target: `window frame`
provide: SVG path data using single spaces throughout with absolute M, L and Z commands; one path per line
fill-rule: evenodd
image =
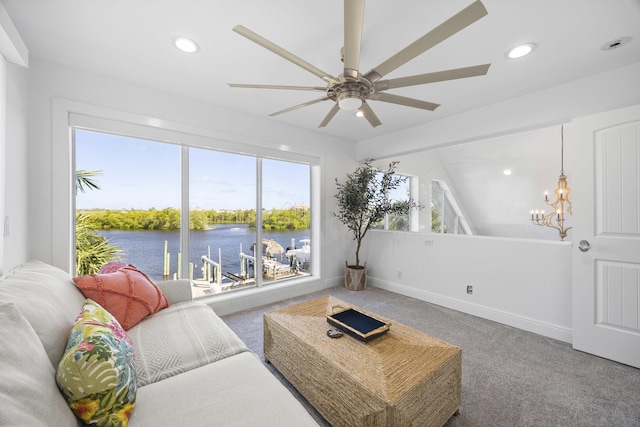
M 221 135 L 210 130 L 111 109 L 58 98 L 54 98 L 52 106 L 52 222 L 57 225 L 52 230 L 52 246 L 57 249 L 52 251 L 52 263 L 69 272 L 75 271 L 75 194 L 74 190 L 75 174 L 75 152 L 74 129 L 78 129 L 170 143 L 181 146 L 181 186 L 183 194 L 180 205 L 188 204 L 188 160 L 184 154 L 188 151 L 188 147 L 194 147 L 247 155 L 254 157 L 307 164 L 310 168 L 311 240 L 312 259 L 311 268 L 311 276 L 315 279 L 320 278 L 320 192 L 318 188 L 320 180 L 320 158 L 290 150 L 280 150 L 258 145 L 260 141 L 251 141 L 235 136 Z M 181 231 L 181 246 L 188 249 L 188 215 L 183 215 Z M 256 205 L 257 213 L 261 212 L 261 178 L 258 174 L 257 184 Z M 261 229 L 257 227 L 257 242 L 261 237 Z M 187 273 L 185 263 L 182 267 L 184 278 Z M 294 278 L 286 283 L 297 282 Z
M 372 228 L 372 230 L 398 232 L 419 232 L 419 221 L 418 208 L 412 208 L 409 212 L 409 225 L 408 229 L 404 230 L 389 229 L 389 215 L 385 214 L 383 221 L 383 226 L 379 228 Z M 417 175 L 414 175 L 396 172 L 392 175 L 395 175 L 407 178 L 409 190 L 409 197 L 415 201 L 419 200 L 419 179 Z M 388 200 L 388 194 L 386 196 Z
M 434 232 L 432 227 L 433 221 L 433 216 L 431 208 L 429 214 L 431 221 L 430 231 L 435 234 L 456 234 L 473 235 L 473 233 L 457 202 L 446 181 L 439 179 L 433 178 L 430 183 L 430 197 L 429 204 L 430 208 L 435 207 L 433 203 L 433 183 L 436 181 L 442 190 L 443 197 L 442 212 L 439 212 L 441 220 L 441 227 L 440 232 Z M 453 209 L 457 222 L 458 229 L 453 232 L 445 232 L 445 214 L 444 210 L 446 205 L 444 202 L 448 202 L 449 206 Z

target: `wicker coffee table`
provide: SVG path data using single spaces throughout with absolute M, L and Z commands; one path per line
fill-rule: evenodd
M 325 317 L 336 306 L 358 308 L 337 298 L 327 296 L 287 307 L 264 314 L 264 358 L 278 369 L 319 412 L 332 426 L 442 426 L 458 410 L 461 400 L 461 350 L 457 347 L 393 321 L 389 332 L 366 343 L 345 334 L 339 338 L 329 338 L 326 333 L 331 327 Z M 385 321 L 389 320 L 359 308 L 357 309 Z

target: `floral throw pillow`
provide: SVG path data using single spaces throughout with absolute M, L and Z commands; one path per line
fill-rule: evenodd
M 72 411 L 87 424 L 95 424 L 101 427 L 114 426 L 125 427 L 134 408 L 137 391 L 133 347 L 128 335 L 113 316 L 93 300 L 86 299 L 82 310 L 71 331 L 64 354 L 59 364 L 56 377 L 57 384 Z

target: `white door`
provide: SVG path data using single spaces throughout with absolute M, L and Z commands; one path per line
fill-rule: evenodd
M 571 135 L 574 178 L 567 176 L 574 195 L 573 220 L 573 348 L 640 368 L 640 105 L 578 119 L 572 123 Z

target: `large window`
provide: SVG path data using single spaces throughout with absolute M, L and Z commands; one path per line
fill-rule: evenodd
M 187 278 L 192 279 L 194 296 L 200 297 L 304 277 L 311 274 L 310 229 L 311 207 L 311 164 L 271 159 L 192 146 L 179 142 L 170 143 L 77 129 L 74 133 L 76 185 L 76 263 L 86 269 L 79 274 L 95 272 L 106 260 L 117 260 L 134 265 L 155 280 Z M 81 241 L 80 228 L 89 230 L 89 240 Z

